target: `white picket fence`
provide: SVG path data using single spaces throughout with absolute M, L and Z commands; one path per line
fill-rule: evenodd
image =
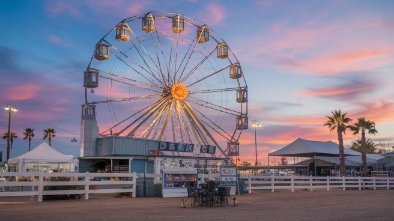
M 136 181 L 137 177 L 136 173 L 50 173 L 28 172 L 0 172 L 0 197 L 29 196 L 38 196 L 38 202 L 42 202 L 44 195 L 58 195 L 81 194 L 87 201 L 89 198 L 89 194 L 98 193 L 132 193 L 132 197 L 136 197 Z M 78 186 L 79 188 L 72 190 L 45 190 L 44 186 Z M 51 177 L 64 178 L 69 181 L 51 181 Z
M 365 188 L 372 189 L 385 189 L 389 190 L 394 188 L 394 177 L 324 177 L 302 176 L 271 176 L 251 175 L 246 176 L 241 176 L 241 180 L 244 180 L 248 191 L 250 193 L 254 190 L 269 190 L 273 191 L 282 189 L 291 190 L 292 193 L 296 189 L 306 189 L 312 191 L 315 189 L 325 189 L 328 191 L 331 189 L 358 189 L 360 190 Z

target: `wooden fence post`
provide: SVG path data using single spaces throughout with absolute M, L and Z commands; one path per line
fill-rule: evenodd
M 329 188 L 330 179 L 328 175 L 327 178 L 327 191 L 331 190 Z
M 374 190 L 376 190 L 376 177 L 373 177 Z
M 346 190 L 345 183 L 345 176 L 342 177 L 343 186 L 343 190 Z
M 313 191 L 312 184 L 312 175 L 310 175 L 310 180 L 309 178 L 310 182 L 310 191 L 312 192 Z
M 39 173 L 38 188 L 38 202 L 42 202 L 43 200 L 43 176 L 42 172 Z
M 273 192 L 274 194 L 274 174 L 272 174 L 271 179 L 272 194 Z
M 362 187 L 361 182 L 361 177 L 358 177 L 359 183 L 359 189 L 360 191 Z
M 389 177 L 387 177 L 387 190 L 389 190 L 390 183 L 389 182 Z
M 251 188 L 252 184 L 251 186 L 251 174 L 248 174 L 248 193 L 251 194 L 252 193 Z
M 85 183 L 85 200 L 88 200 L 89 198 L 89 172 L 86 172 L 85 175 L 85 179 L 84 177 Z
M 291 179 L 291 192 L 294 192 L 294 177 L 292 174 Z
M 132 173 L 133 177 L 133 188 L 132 197 L 135 198 L 136 196 L 136 182 L 137 176 L 135 172 Z

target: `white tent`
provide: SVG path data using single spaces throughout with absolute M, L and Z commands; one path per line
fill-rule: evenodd
M 71 155 L 65 155 L 57 151 L 51 147 L 50 147 L 45 141 L 32 150 L 26 153 L 14 158 L 8 160 L 8 163 L 18 163 L 18 170 L 21 171 L 21 170 L 25 171 L 26 169 L 26 163 L 50 163 L 54 163 L 58 165 L 61 163 L 70 163 L 70 164 L 74 163 L 73 156 Z

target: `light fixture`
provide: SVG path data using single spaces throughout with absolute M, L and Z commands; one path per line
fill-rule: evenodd
M 259 165 L 258 164 L 258 163 L 257 156 L 258 158 L 257 149 L 257 138 L 256 134 L 257 136 L 256 131 L 257 127 L 261 127 L 261 126 L 260 122 L 259 124 L 257 120 L 252 120 L 251 123 L 252 127 L 256 128 L 255 129 L 255 159 L 256 157 L 255 162 L 255 166 Z
M 6 109 L 9 113 L 8 123 L 8 127 L 7 148 L 7 152 L 6 161 L 8 161 L 10 157 L 11 143 L 11 121 L 12 113 L 18 111 L 16 107 L 10 104 L 7 104 L 5 107 L 5 111 Z

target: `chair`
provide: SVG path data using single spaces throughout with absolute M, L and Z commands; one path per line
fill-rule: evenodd
M 221 206 L 226 205 L 228 206 L 228 198 L 230 195 L 231 187 L 219 187 L 218 192 L 220 202 Z

